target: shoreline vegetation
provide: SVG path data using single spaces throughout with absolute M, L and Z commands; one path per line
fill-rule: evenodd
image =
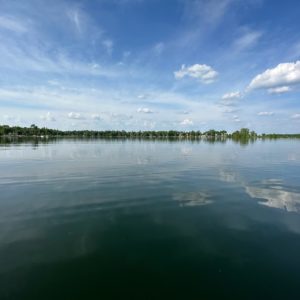
M 40 128 L 34 124 L 29 127 L 10 126 L 6 125 L 0 125 L 0 137 L 27 138 L 25 137 L 36 138 L 52 138 L 56 137 L 87 138 L 153 138 L 151 139 L 160 138 L 194 139 L 223 139 L 244 140 L 267 139 L 290 138 L 300 138 L 300 134 L 278 134 L 274 133 L 270 134 L 259 134 L 246 128 L 241 128 L 240 130 L 229 133 L 224 130 L 219 131 L 212 129 L 204 132 L 196 131 L 177 131 L 173 130 L 165 131 L 128 131 L 108 130 L 104 131 L 84 130 L 65 131 L 54 129 L 44 128 L 46 127 Z

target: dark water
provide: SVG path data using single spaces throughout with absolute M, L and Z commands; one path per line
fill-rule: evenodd
M 247 145 L 241 145 L 230 142 L 221 143 L 170 141 L 107 141 L 103 140 L 83 141 L 61 140 L 48 143 L 35 143 L 1 144 L 0 149 L 0 299 L 300 299 L 300 141 L 294 140 L 260 141 Z

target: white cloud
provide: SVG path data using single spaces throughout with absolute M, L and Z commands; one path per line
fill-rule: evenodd
M 272 88 L 268 89 L 268 92 L 271 94 L 278 94 L 285 93 L 291 91 L 291 87 L 287 86 L 284 86 L 280 87 Z
M 193 121 L 190 119 L 185 119 L 179 123 L 184 126 L 193 125 Z
M 241 51 L 251 47 L 254 46 L 262 35 L 262 32 L 256 31 L 250 31 L 238 38 L 234 43 L 234 47 L 237 51 Z
M 193 21 L 202 22 L 206 23 L 210 25 L 217 25 L 222 19 L 231 6 L 235 1 L 233 0 L 212 0 L 208 1 L 204 0 L 196 0 L 192 1 L 181 1 L 184 3 L 185 7 L 184 17 L 189 20 Z
M 77 33 L 81 32 L 81 44 L 85 45 L 86 49 L 92 47 L 103 47 L 102 42 L 104 34 L 99 26 L 80 9 L 71 7 L 66 10 L 64 3 L 51 8 L 51 15 L 46 7 L 44 11 L 40 11 L 37 19 L 30 20 L 27 15 L 17 18 L 12 16 L 0 14 L 0 32 L 1 36 L 0 47 L 0 64 L 2 68 L 19 72 L 26 72 L 31 71 L 51 74 L 50 80 L 55 73 L 62 74 L 68 73 L 74 75 L 115 77 L 119 77 L 124 70 L 119 67 L 100 60 L 100 56 L 95 57 L 90 55 L 81 56 L 77 55 L 73 55 L 71 47 L 66 47 L 67 43 L 64 39 L 64 34 L 70 35 L 69 26 L 72 25 L 72 29 Z M 51 32 L 59 28 L 61 37 L 64 41 L 58 45 Z M 47 30 L 43 24 L 43 20 L 39 20 L 46 14 L 47 16 L 47 22 L 53 23 L 52 31 Z M 27 33 L 22 35 L 15 36 L 10 33 Z M 128 78 L 128 67 L 125 74 Z M 110 43 L 106 41 L 106 45 L 110 47 Z M 52 50 L 55 46 L 55 51 Z M 101 64 L 101 67 L 96 63 Z M 9 30 L 12 32 L 5 32 Z
M 241 122 L 240 118 L 236 115 L 233 116 L 233 121 L 236 122 Z
M 124 51 L 122 56 L 123 56 L 124 59 L 126 59 L 131 56 L 131 51 Z
M 128 114 L 120 113 L 110 113 L 108 114 L 109 120 L 111 120 L 121 122 L 128 121 L 133 119 L 133 116 Z
M 262 112 L 260 112 L 256 115 L 261 116 L 273 116 L 274 114 L 274 112 L 264 111 Z
M 83 61 L 75 60 L 69 55 L 62 51 L 58 51 L 54 56 L 47 53 L 48 49 L 37 45 L 33 43 L 27 44 L 20 48 L 20 47 L 17 43 L 6 40 L 6 43 L 0 43 L 0 62 L 2 67 L 12 70 L 15 70 L 24 72 L 31 71 L 47 73 L 66 73 L 74 75 L 117 77 L 121 76 L 122 70 L 114 70 L 110 67 L 102 67 L 92 62 L 89 64 Z
M 8 112 L 8 114 L 3 115 L 2 120 L 0 116 L 0 123 L 2 123 L 3 125 L 3 121 L 2 121 L 3 119 L 5 123 L 4 124 L 7 125 L 14 125 L 12 126 L 19 125 L 22 121 L 23 119 L 18 116 L 15 115 L 15 109 L 12 109 L 14 110 Z M 21 113 L 23 117 L 24 114 Z
M 55 86 L 60 86 L 60 85 L 59 81 L 55 80 L 49 80 L 46 82 L 50 85 Z
M 145 113 L 150 114 L 148 113 L 153 113 L 153 110 L 150 109 L 145 107 L 140 107 L 142 108 L 138 108 L 137 111 L 139 113 Z
M 235 112 L 239 111 L 239 109 L 233 108 L 225 108 L 224 110 L 223 108 L 223 113 L 237 113 Z
M 160 55 L 164 50 L 165 46 L 164 43 L 160 42 L 161 43 L 157 43 L 154 47 L 153 50 L 156 55 Z
M 187 76 L 193 78 L 198 79 L 202 82 L 207 84 L 215 81 L 218 75 L 218 72 L 213 69 L 212 67 L 205 64 L 194 64 L 194 65 L 187 67 L 184 65 L 182 65 L 180 70 L 174 72 L 174 75 L 176 79 L 181 79 Z
M 11 121 L 15 119 L 15 118 L 9 115 L 3 115 L 3 119 L 6 121 Z
M 156 125 L 156 122 L 154 121 L 149 121 L 145 120 L 143 123 L 143 126 L 149 129 L 154 129 Z
M 146 99 L 148 96 L 145 94 L 141 94 L 136 97 L 139 99 Z
M 242 98 L 242 94 L 238 91 L 233 92 L 227 93 L 222 96 L 222 100 L 218 103 L 221 105 L 228 106 L 235 106 L 237 104 L 239 99 Z M 228 111 L 224 111 L 224 112 L 228 112 L 230 110 L 234 110 L 232 109 L 228 109 Z
M 220 105 L 227 106 L 235 106 L 237 103 L 236 99 L 234 100 L 223 100 L 219 102 Z
M 217 121 L 223 120 L 223 115 L 220 109 L 211 101 L 199 101 L 198 95 L 192 95 L 188 96 L 177 92 L 166 91 L 161 89 L 152 89 L 147 90 L 147 87 L 140 87 L 136 90 L 129 91 L 126 87 L 117 90 L 113 87 L 107 86 L 103 88 L 100 86 L 93 89 L 89 87 L 70 85 L 62 81 L 60 82 L 66 86 L 63 90 L 55 85 L 35 86 L 23 86 L 7 89 L 0 89 L 0 100 L 10 101 L 31 107 L 38 107 L 42 110 L 38 112 L 38 116 L 45 114 L 48 111 L 55 111 L 61 116 L 68 117 L 68 112 L 75 112 L 80 113 L 81 120 L 71 119 L 77 128 L 100 129 L 115 129 L 140 130 L 145 117 L 152 117 L 151 121 L 156 121 L 156 129 L 166 130 L 183 128 L 180 122 L 186 118 L 190 118 L 200 126 L 202 121 L 213 124 Z M 25 118 L 22 124 L 27 126 L 27 120 L 31 120 L 29 125 L 36 122 L 37 109 L 17 109 L 14 107 L 1 110 L 1 114 L 14 115 L 19 115 Z M 72 122 L 67 122 L 64 117 L 57 118 L 57 128 L 62 128 L 66 129 L 71 128 Z M 142 101 L 136 98 L 142 88 L 145 95 L 151 95 L 147 101 L 148 104 L 136 104 Z M 139 107 L 152 109 L 154 114 L 138 113 L 132 118 L 132 112 L 136 112 Z M 90 115 L 99 113 L 101 117 L 101 121 L 94 121 Z M 190 112 L 190 115 L 183 115 L 183 111 Z M 106 101 L 99 101 L 99 99 L 106 99 Z M 162 106 L 161 110 L 157 109 Z M 43 126 L 43 122 L 39 125 Z
M 113 51 L 113 48 L 114 44 L 112 40 L 111 39 L 107 39 L 103 41 L 102 44 L 104 46 L 106 50 L 108 55 L 111 55 Z
M 14 18 L 5 16 L 0 16 L 0 28 L 4 28 L 4 29 L 12 31 L 16 33 L 23 33 L 27 31 L 29 31 L 28 30 L 27 26 Z
M 222 96 L 222 100 L 233 100 L 241 98 L 241 93 L 238 91 L 234 92 L 227 93 Z
M 286 86 L 294 84 L 300 83 L 300 61 L 296 61 L 295 63 L 282 63 L 271 69 L 268 69 L 262 73 L 256 76 L 251 82 L 248 87 L 249 89 L 272 88 Z
M 55 116 L 54 118 L 50 112 L 47 112 L 46 115 L 41 115 L 40 118 L 45 121 L 52 121 L 52 122 L 57 120 L 55 118 Z
M 300 113 L 295 113 L 297 114 L 293 114 L 291 117 L 291 118 L 296 119 L 300 119 Z
M 182 114 L 186 115 L 190 114 L 190 112 L 186 110 L 179 113 Z
M 82 34 L 83 30 L 83 26 L 84 22 L 83 17 L 83 13 L 77 8 L 69 8 L 66 12 L 67 16 L 72 23 L 74 24 L 76 31 L 80 34 Z
M 98 114 L 92 114 L 91 117 L 93 120 L 101 120 L 101 116 Z
M 71 119 L 79 120 L 84 119 L 82 115 L 79 113 L 74 112 L 70 112 L 69 114 L 68 112 L 68 118 Z

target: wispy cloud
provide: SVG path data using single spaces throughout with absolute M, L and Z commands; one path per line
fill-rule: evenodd
M 273 116 L 274 114 L 274 112 L 266 111 L 262 111 L 264 112 L 260 112 L 256 115 L 261 116 Z
M 113 42 L 111 39 L 106 39 L 104 40 L 103 40 L 102 44 L 104 47 L 108 55 L 112 55 L 114 43 Z
M 14 17 L 0 15 L 0 29 L 4 29 L 17 33 L 23 33 L 28 31 L 28 24 L 25 23 Z
M 72 7 L 67 9 L 66 13 L 70 21 L 73 23 L 76 30 L 79 34 L 82 34 L 83 32 L 83 14 L 79 8 L 77 7 Z
M 223 113 L 229 113 L 227 114 L 233 113 L 235 113 L 240 110 L 236 108 L 225 108 L 221 111 L 223 111 Z
M 184 119 L 184 120 L 180 122 L 180 125 L 186 126 L 193 125 L 193 121 L 190 119 Z
M 230 7 L 234 2 L 234 0 L 212 0 L 208 1 L 204 0 L 188 0 L 184 2 L 185 8 L 184 17 L 189 20 L 200 20 L 206 23 L 215 25 L 218 24 Z
M 160 42 L 156 44 L 153 48 L 154 53 L 157 55 L 163 54 L 161 53 L 163 52 L 165 48 L 165 44 L 162 42 Z
M 234 41 L 233 46 L 236 51 L 242 51 L 252 47 L 258 42 L 262 35 L 262 32 L 260 31 L 247 31 L 247 32 L 243 34 Z
M 300 113 L 295 113 L 297 114 L 294 114 L 290 117 L 293 119 L 300 119 Z
M 148 95 L 144 94 L 139 94 L 137 97 L 137 98 L 142 100 L 148 98 Z
M 111 67 L 103 67 L 91 61 L 90 63 L 80 60 L 75 60 L 63 50 L 58 51 L 54 54 L 49 54 L 49 49 L 45 48 L 43 49 L 41 46 L 32 44 L 30 45 L 24 45 L 24 47 L 20 48 L 17 43 L 12 43 L 8 41 L 6 42 L 8 43 L 0 45 L 0 64 L 2 68 L 14 70 L 20 72 L 24 72 L 31 71 L 47 73 L 56 73 L 73 75 L 86 75 L 95 76 L 116 77 L 121 74 L 121 70 L 117 71 Z
M 98 120 L 98 121 L 102 119 L 100 115 L 101 114 L 92 114 L 91 117 L 93 120 Z
M 41 115 L 40 118 L 45 121 L 52 122 L 56 121 L 56 118 L 49 112 L 48 111 L 45 115 Z
M 222 100 L 233 100 L 240 99 L 241 97 L 241 93 L 238 91 L 234 92 L 227 93 L 222 96 Z
M 140 107 L 142 108 L 138 108 L 137 111 L 139 113 L 144 113 L 149 114 L 150 113 L 154 113 L 154 111 L 149 108 L 145 107 Z

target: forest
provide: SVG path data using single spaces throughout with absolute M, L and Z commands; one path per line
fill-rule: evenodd
M 84 130 L 64 131 L 56 129 L 50 129 L 44 127 L 40 128 L 34 124 L 29 127 L 12 126 L 4 125 L 0 125 L 0 136 L 9 137 L 40 137 L 44 138 L 51 137 L 73 137 L 96 138 L 186 138 L 190 139 L 197 138 L 226 139 L 226 138 L 237 139 L 249 139 L 266 138 L 270 139 L 283 138 L 300 138 L 300 134 L 278 134 L 274 133 L 270 134 L 259 134 L 246 128 L 245 128 L 229 133 L 225 130 L 220 130 L 220 131 L 212 129 L 204 132 L 198 131 L 177 131 L 173 130 L 165 131 L 130 131 L 108 130 L 104 131 Z

